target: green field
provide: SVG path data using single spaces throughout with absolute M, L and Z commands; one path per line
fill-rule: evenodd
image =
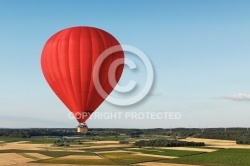
M 0 141 L 3 141 L 7 143 L 13 142 L 24 141 L 29 141 L 29 143 L 39 144 L 52 143 L 53 143 L 60 138 L 56 137 L 38 137 L 24 138 L 8 137 L 0 137 Z
M 174 159 L 170 161 L 169 160 L 165 160 L 165 162 L 169 163 L 169 162 L 173 163 L 177 163 L 194 164 L 208 166 L 236 166 L 234 165 L 241 166 L 249 166 L 250 164 L 250 149 L 220 149 L 220 150 L 213 152 L 209 153 L 197 154 L 199 155 L 186 156 L 179 158 Z
M 127 148 L 125 147 L 117 147 L 119 148 L 115 147 L 111 147 L 107 148 L 88 148 L 90 149 L 86 148 L 83 150 L 91 152 L 96 152 L 111 151 L 120 150 L 124 150 Z
M 154 161 L 158 161 L 163 159 L 164 158 L 157 157 L 141 156 L 133 154 L 135 153 L 127 152 L 119 152 L 115 153 L 102 153 L 102 157 L 103 155 L 104 157 L 109 159 L 118 164 L 123 165 L 127 165 L 131 164 L 147 162 Z
M 81 152 L 59 151 L 53 151 L 31 150 L 0 150 L 0 153 L 16 153 L 20 154 L 29 153 L 39 153 L 53 158 L 50 159 L 36 161 L 36 163 L 44 163 L 63 164 L 61 163 L 68 164 L 77 164 L 100 165 L 122 165 L 140 163 L 144 162 L 153 161 L 168 163 L 180 163 L 201 165 L 208 166 L 233 166 L 237 165 L 248 166 L 250 165 L 250 149 L 221 149 L 215 152 L 208 153 L 200 152 L 188 151 L 172 150 L 156 148 L 144 148 L 140 149 L 127 149 L 130 150 L 126 152 L 108 153 L 110 152 L 100 154 L 105 158 L 100 160 L 86 159 L 66 159 L 58 158 L 70 155 L 96 155 L 93 151 L 100 151 L 97 149 L 90 152 Z M 147 154 L 161 155 L 172 156 L 177 156 L 180 158 L 172 159 L 166 159 L 158 157 L 152 157 L 135 155 L 133 152 L 139 152 Z M 118 148 L 114 148 L 111 150 L 121 150 Z
M 80 152 L 64 151 L 54 151 L 38 150 L 24 150 L 13 149 L 9 150 L 0 150 L 0 153 L 16 153 L 20 154 L 25 153 L 38 153 L 51 157 L 62 157 L 70 155 L 94 155 L 93 153 L 89 152 Z
M 140 156 L 132 154 L 134 153 L 128 152 L 119 152 L 117 153 L 102 153 L 101 156 L 103 156 L 103 159 L 72 159 L 54 158 L 42 160 L 35 161 L 35 163 L 41 163 L 60 164 L 80 164 L 85 165 L 83 164 L 90 165 L 127 165 L 137 163 L 152 161 L 157 161 L 162 160 L 162 158 L 156 157 Z M 95 155 L 93 152 L 92 155 Z M 67 155 L 71 155 L 73 154 L 69 154 Z
M 167 149 L 155 148 L 143 148 L 141 149 L 129 149 L 129 151 L 139 152 L 147 154 L 159 155 L 168 156 L 174 156 L 178 157 L 187 156 L 201 154 L 205 152 L 190 151 L 172 150 Z
M 221 149 L 217 151 L 208 153 L 203 153 L 191 151 L 168 150 L 155 148 L 143 148 L 143 149 L 124 152 L 110 153 L 111 152 L 104 153 L 100 153 L 101 156 L 103 156 L 103 159 L 67 159 L 59 158 L 64 156 L 73 155 L 97 155 L 93 152 L 80 152 L 58 151 L 50 151 L 28 150 L 1 150 L 0 153 L 16 153 L 20 154 L 29 153 L 39 153 L 53 158 L 49 159 L 35 161 L 35 163 L 65 164 L 100 165 L 126 165 L 146 162 L 150 162 L 175 163 L 191 164 L 209 166 L 250 166 L 250 149 Z M 135 152 L 139 152 L 147 154 L 161 155 L 172 156 L 177 156 L 180 158 L 172 159 L 168 159 L 157 157 L 145 156 L 135 155 L 134 151 Z M 118 148 L 112 150 L 119 150 Z
M 53 159 L 39 160 L 34 163 L 41 163 L 58 164 L 73 164 L 90 165 L 117 165 L 117 163 L 111 160 L 107 159 L 69 159 L 55 158 L 51 158 Z

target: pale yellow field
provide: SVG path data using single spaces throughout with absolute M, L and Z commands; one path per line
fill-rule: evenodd
M 186 138 L 188 139 L 184 139 L 184 141 L 190 141 L 199 142 L 203 142 L 205 143 L 207 147 L 220 148 L 239 148 L 250 149 L 250 145 L 240 145 L 236 144 L 236 141 L 229 140 L 225 140 L 211 139 L 195 138 Z
M 0 165 L 3 166 L 8 165 L 23 164 L 31 161 L 35 161 L 34 160 L 27 158 L 15 153 L 3 153 L 1 154 L 0 155 Z
M 87 147 L 83 147 L 80 149 L 90 149 L 105 148 L 111 148 L 126 147 L 130 147 L 130 145 L 119 144 L 115 145 L 117 144 L 113 144 L 109 145 L 99 145 Z
M 27 163 L 23 164 L 17 164 L 14 166 L 79 166 L 81 165 L 71 164 L 52 164 L 38 163 Z
M 46 144 L 48 145 L 40 144 L 28 144 L 27 141 L 21 141 L 19 142 L 15 142 L 7 143 L 2 146 L 1 145 L 1 150 L 17 149 L 22 150 L 41 150 L 46 148 L 50 146 L 51 145 Z
M 29 143 L 29 141 L 17 141 L 19 142 L 14 142 L 17 144 Z
M 65 151 L 65 148 L 63 147 L 52 147 L 53 144 L 32 144 L 30 143 L 29 145 L 28 141 L 18 141 L 20 142 L 15 142 L 7 143 L 3 144 L 0 148 L 0 150 L 9 150 L 13 149 L 24 150 L 47 150 L 47 149 L 55 151 Z M 67 147 L 67 151 L 80 152 L 84 152 L 84 150 L 81 150 L 77 149 L 78 148 L 82 148 L 78 146 L 69 146 L 71 147 Z M 75 149 L 74 147 L 78 147 Z
M 51 157 L 38 153 L 23 153 L 29 155 L 38 159 L 47 159 L 51 158 Z
M 113 150 L 111 151 L 105 151 L 95 152 L 98 153 L 115 153 L 122 152 L 126 152 L 128 151 L 120 150 Z
M 165 158 L 172 159 L 177 158 L 179 157 L 172 156 L 158 155 L 148 154 L 140 153 L 138 152 L 137 154 L 137 152 L 133 154 L 143 156 L 156 157 Z
M 96 155 L 97 156 L 85 155 L 68 155 L 70 156 L 61 157 L 59 158 L 66 159 L 104 159 L 100 157 Z
M 119 144 L 119 141 L 93 141 L 91 142 L 86 142 L 84 143 L 88 143 L 101 144 Z
M 130 150 L 130 153 L 133 153 L 135 155 L 148 156 L 155 157 L 166 158 L 171 159 L 176 158 L 178 157 L 170 156 L 159 155 L 147 154 L 139 152 L 131 152 Z M 101 153 L 99 154 L 104 153 L 116 153 L 123 152 L 127 152 L 129 151 L 121 150 L 115 150 L 117 151 L 113 150 L 115 151 L 109 151 L 95 152 L 97 153 Z M 134 148 L 132 149 L 136 149 L 138 148 Z

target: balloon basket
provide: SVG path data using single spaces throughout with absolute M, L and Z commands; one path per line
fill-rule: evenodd
M 78 133 L 82 133 L 86 134 L 88 130 L 88 127 L 86 123 L 82 123 L 77 126 L 77 131 Z

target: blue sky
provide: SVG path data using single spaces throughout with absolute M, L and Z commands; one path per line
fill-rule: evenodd
M 202 1 L 198 0 L 140 1 L 65 1 L 18 1 L 11 0 L 9 1 L 0 1 L 0 127 L 75 127 L 77 122 L 68 118 L 68 110 L 54 94 L 45 81 L 40 66 L 40 57 L 43 46 L 49 37 L 61 29 L 74 26 L 92 26 L 100 28 L 114 35 L 121 44 L 127 44 L 137 47 L 146 53 L 152 62 L 155 72 L 155 79 L 151 94 L 144 100 L 134 106 L 124 107 L 117 107 L 106 102 L 101 105 L 96 112 L 172 112 L 181 112 L 181 118 L 177 120 L 160 120 L 111 119 L 107 120 L 89 119 L 88 123 L 90 127 L 115 127 L 136 128 L 161 127 L 165 128 L 174 127 L 250 127 L 247 122 L 250 115 L 250 76 L 250 49 L 249 45 L 250 41 L 250 1 L 214 0 Z M 133 74 L 123 74 L 122 82 L 128 81 Z M 145 75 L 139 73 L 141 78 Z M 127 68 L 126 73 L 131 72 Z

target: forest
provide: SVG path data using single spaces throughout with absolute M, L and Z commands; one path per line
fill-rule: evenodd
M 139 137 L 162 136 L 169 136 L 177 139 L 189 137 L 202 138 L 214 139 L 231 140 L 235 140 L 239 144 L 250 144 L 250 130 L 247 128 L 181 128 L 165 129 L 161 128 L 147 129 L 131 129 L 109 128 L 90 128 L 86 135 L 91 136 L 117 136 L 124 135 L 127 137 Z M 82 134 L 77 133 L 75 128 L 41 128 L 19 129 L 10 129 L 2 128 L 0 131 L 0 136 L 4 137 L 8 137 L 27 138 L 39 136 L 77 136 Z

